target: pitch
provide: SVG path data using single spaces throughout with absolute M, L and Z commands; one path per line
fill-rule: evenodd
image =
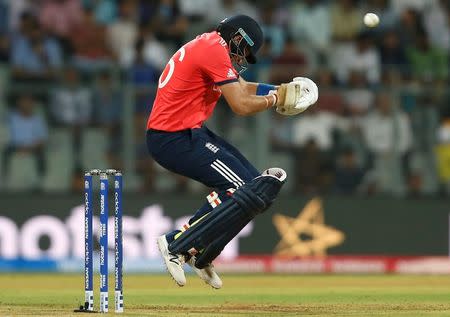
M 177 287 L 167 275 L 125 275 L 124 277 L 125 312 L 122 316 L 215 316 L 219 317 L 238 316 L 368 316 L 450 316 L 450 276 L 381 276 L 353 275 L 335 276 L 313 275 L 223 275 L 224 289 L 214 290 L 206 286 L 196 276 L 188 275 L 188 285 L 182 288 Z M 2 274 L 0 278 L 0 316 L 85 316 L 71 312 L 83 301 L 83 280 L 81 275 L 39 274 Z M 110 312 L 113 304 L 113 295 L 110 291 Z M 94 302 L 98 308 L 98 291 Z

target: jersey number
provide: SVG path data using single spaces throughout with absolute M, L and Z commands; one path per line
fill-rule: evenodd
M 168 62 L 169 68 L 166 78 L 163 80 L 162 79 L 163 75 L 162 73 L 159 79 L 159 83 L 158 88 L 163 88 L 168 82 L 172 76 L 175 68 L 175 63 L 173 59 L 172 57 Z M 178 50 L 180 53 L 178 60 L 181 61 L 179 62 L 183 61 L 185 54 L 185 49 L 186 48 L 182 47 Z

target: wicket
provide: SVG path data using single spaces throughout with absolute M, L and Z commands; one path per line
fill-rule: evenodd
M 85 207 L 85 217 L 84 221 L 85 229 L 85 265 L 84 270 L 85 300 L 85 304 L 74 312 L 94 312 L 93 271 L 93 187 L 93 176 L 99 176 L 100 182 L 100 219 L 99 241 L 100 247 L 99 264 L 100 280 L 100 312 L 104 313 L 108 312 L 108 218 L 109 214 L 108 201 L 108 176 L 114 175 L 114 238 L 115 242 L 114 247 L 114 262 L 115 268 L 114 272 L 115 282 L 115 313 L 123 313 L 123 284 L 122 277 L 123 255 L 122 232 L 122 173 L 113 169 L 101 170 L 95 169 L 85 173 L 84 181 L 85 187 L 84 195 Z

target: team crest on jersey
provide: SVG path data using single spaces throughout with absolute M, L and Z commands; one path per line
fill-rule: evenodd
M 236 76 L 232 69 L 230 67 L 229 71 L 228 69 L 227 78 L 235 78 Z
M 205 145 L 205 147 L 214 153 L 217 153 L 219 149 L 218 147 L 213 144 L 209 142 L 208 141 Z

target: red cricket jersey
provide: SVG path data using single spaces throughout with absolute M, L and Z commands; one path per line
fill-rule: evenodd
M 200 35 L 180 48 L 171 58 L 160 76 L 157 94 L 147 124 L 147 129 L 152 129 L 166 131 L 177 131 L 192 128 L 198 128 L 210 117 L 221 94 L 219 86 L 231 82 L 238 81 L 238 75 L 232 65 L 227 44 L 216 31 Z

